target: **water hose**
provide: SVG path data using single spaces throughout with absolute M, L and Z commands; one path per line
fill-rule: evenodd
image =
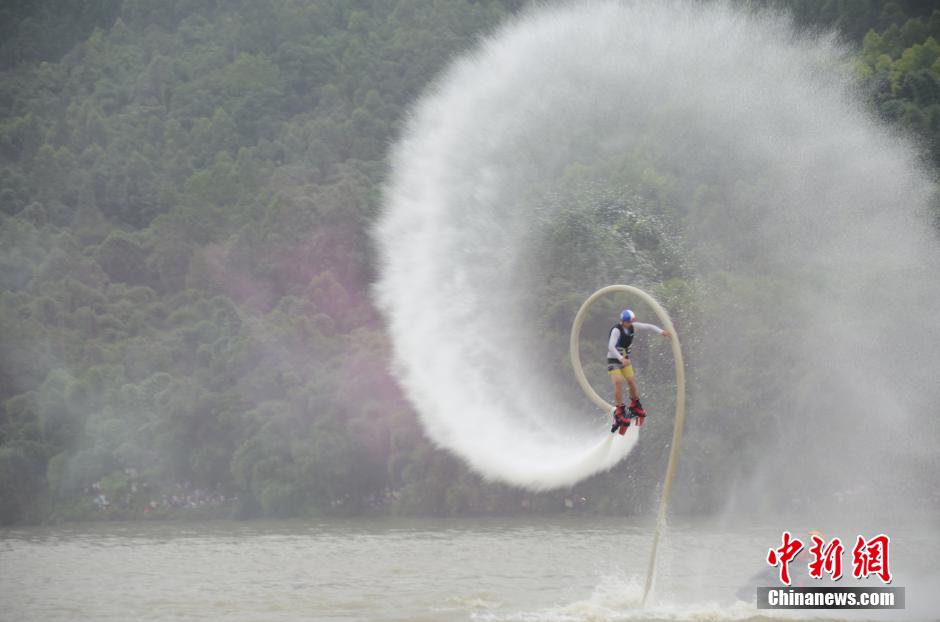
M 607 414 L 613 410 L 614 406 L 601 397 L 588 381 L 582 367 L 579 348 L 581 329 L 588 310 L 600 298 L 613 292 L 623 292 L 636 295 L 653 309 L 661 323 L 671 334 L 671 343 L 675 366 L 676 386 L 675 416 L 672 443 L 662 491 L 642 601 L 644 605 L 651 590 L 655 573 L 658 547 L 665 526 L 667 509 L 681 441 L 685 411 L 685 389 L 684 366 L 680 343 L 672 322 L 666 310 L 650 295 L 641 289 L 627 285 L 610 285 L 597 290 L 584 302 L 577 313 L 572 326 L 569 345 L 571 362 L 578 383 L 588 398 Z

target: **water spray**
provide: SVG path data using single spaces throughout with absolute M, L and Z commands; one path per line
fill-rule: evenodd
M 744 439 L 733 456 L 717 452 L 695 456 L 715 475 L 689 493 L 706 508 L 774 514 L 798 497 L 820 512 L 860 515 L 886 502 L 912 509 L 935 493 L 939 357 L 940 327 L 935 316 L 940 303 L 938 238 L 928 219 L 933 186 L 912 144 L 889 130 L 865 110 L 849 51 L 833 36 L 800 33 L 785 14 L 743 11 L 727 2 L 599 1 L 533 7 L 511 20 L 449 66 L 414 105 L 393 150 L 376 236 L 380 267 L 375 299 L 387 322 L 395 373 L 433 443 L 452 452 L 483 477 L 536 491 L 568 487 L 616 465 L 637 443 L 636 429 L 612 440 L 603 423 L 571 404 L 582 399 L 573 385 L 543 374 L 545 357 L 563 357 L 565 322 L 556 341 L 535 333 L 533 318 L 547 308 L 568 318 L 584 295 L 606 283 L 661 282 L 674 277 L 690 286 L 701 325 L 683 341 L 708 352 L 708 370 L 690 368 L 689 385 L 702 387 L 689 432 L 719 443 L 732 432 Z M 635 234 L 642 219 L 666 223 L 661 246 L 650 251 Z M 668 274 L 659 251 L 674 242 L 682 258 Z M 657 534 L 661 533 L 675 461 L 668 469 Z M 795 413 L 812 428 L 812 434 L 791 431 Z M 532 348 L 551 341 L 552 351 Z
M 664 327 L 671 333 L 671 343 L 675 368 L 676 387 L 674 429 L 669 458 L 662 491 L 644 589 L 642 602 L 645 604 L 652 587 L 655 575 L 658 546 L 665 526 L 668 504 L 680 449 L 685 413 L 685 382 L 684 365 L 680 342 L 668 312 L 662 307 L 656 299 L 641 289 L 628 285 L 612 285 L 597 290 L 584 302 L 578 311 L 573 322 L 570 337 L 569 350 L 572 367 L 579 385 L 590 400 L 606 413 L 610 413 L 615 407 L 600 396 L 588 381 L 584 373 L 580 357 L 580 332 L 588 311 L 597 300 L 610 293 L 622 292 L 636 295 L 651 307 Z

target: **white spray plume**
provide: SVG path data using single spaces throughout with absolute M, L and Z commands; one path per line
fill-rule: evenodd
M 940 301 L 937 285 L 926 276 L 940 264 L 925 216 L 930 187 L 909 143 L 893 137 L 868 116 L 855 93 L 847 55 L 831 37 L 798 37 L 786 17 L 744 14 L 725 4 L 663 2 L 585 2 L 531 10 L 498 31 L 452 65 L 416 105 L 391 158 L 392 169 L 376 234 L 382 260 L 377 295 L 394 343 L 395 371 L 433 441 L 459 455 L 483 476 L 536 490 L 566 486 L 615 465 L 636 443 L 635 431 L 612 440 L 585 400 L 583 412 L 571 412 L 560 389 L 541 376 L 525 325 L 533 313 L 530 257 L 540 254 L 543 228 L 560 217 L 566 206 L 532 199 L 557 184 L 574 165 L 602 167 L 612 163 L 656 163 L 659 174 L 671 175 L 675 202 L 688 208 L 688 220 L 680 223 L 692 247 L 704 248 L 701 271 L 758 274 L 763 268 L 786 282 L 813 279 L 791 304 L 812 337 L 804 343 L 781 343 L 774 356 L 800 358 L 808 344 L 826 341 L 800 364 L 840 383 L 825 400 L 830 420 L 821 433 L 827 443 L 835 442 L 858 411 L 862 390 L 871 380 L 864 357 L 878 357 L 876 343 L 859 341 L 852 325 L 834 320 L 864 306 L 883 276 L 890 274 L 920 283 L 917 292 L 896 283 L 879 302 L 898 322 L 919 323 L 924 314 L 911 311 Z M 905 391 L 939 369 L 937 357 L 906 337 L 901 347 L 917 350 L 918 361 L 891 375 Z M 744 358 L 740 339 L 734 340 L 735 318 L 726 318 L 708 329 L 713 355 Z M 900 418 L 938 392 L 934 389 L 899 407 L 897 396 L 880 385 L 864 398 L 896 405 Z M 586 291 L 609 283 L 596 280 L 606 265 L 584 275 Z M 811 398 L 796 391 L 789 408 L 804 408 Z M 922 338 L 936 338 L 935 323 L 917 328 Z M 728 405 L 722 411 L 736 417 L 758 416 Z M 806 461 L 805 468 L 829 468 L 825 458 Z M 736 306 L 746 313 L 751 300 Z

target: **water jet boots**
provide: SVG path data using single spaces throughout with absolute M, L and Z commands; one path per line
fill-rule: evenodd
M 643 408 L 638 398 L 632 400 L 629 409 L 630 412 L 636 420 L 636 423 L 638 427 L 642 426 L 644 421 L 647 414 Z
M 617 405 L 613 412 L 614 421 L 611 429 L 611 433 L 619 432 L 620 435 L 624 435 L 631 422 L 631 418 L 625 413 L 625 405 L 621 403 Z

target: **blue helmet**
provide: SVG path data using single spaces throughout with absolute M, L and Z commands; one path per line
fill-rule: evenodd
M 621 312 L 620 317 L 620 321 L 632 322 L 635 320 L 636 316 L 634 312 L 630 309 L 626 309 Z

